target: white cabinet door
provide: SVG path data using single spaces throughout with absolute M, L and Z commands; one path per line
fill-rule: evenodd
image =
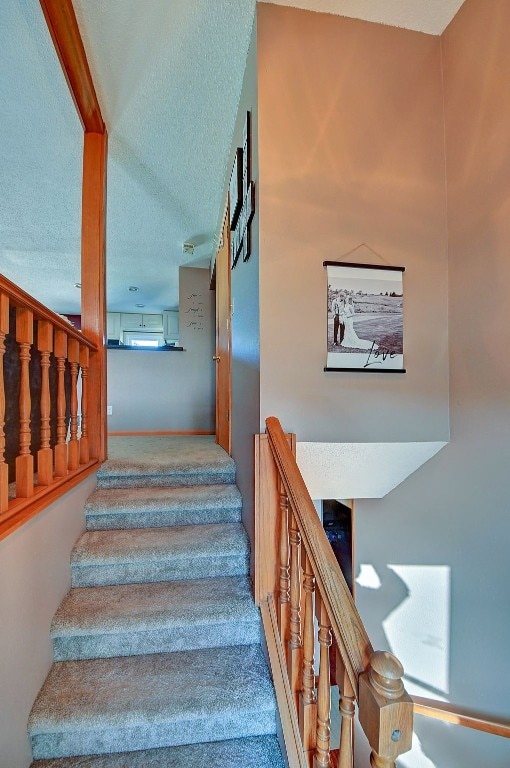
M 112 340 L 119 341 L 120 337 L 121 327 L 121 318 L 120 313 L 115 313 L 107 312 L 107 339 Z
M 148 330 L 154 330 L 163 331 L 163 318 L 161 314 L 143 314 L 143 327 Z
M 122 330 L 137 330 L 143 327 L 143 315 L 138 313 L 121 313 L 121 324 Z
M 164 335 L 165 339 L 170 341 L 174 341 L 178 340 L 179 336 L 179 313 L 176 309 L 176 311 L 166 311 L 163 313 L 164 323 Z

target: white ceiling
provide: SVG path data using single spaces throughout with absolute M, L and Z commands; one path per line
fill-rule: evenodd
M 385 496 L 443 448 L 448 443 L 442 442 L 372 443 L 326 443 L 298 442 L 296 448 L 296 459 L 306 485 L 312 499 L 346 499 L 381 498 Z
M 73 285 L 80 278 L 81 178 L 83 131 L 53 48 L 38 0 L 1 0 L 0 7 L 0 271 L 52 307 L 71 310 L 79 306 L 79 291 Z M 69 295 L 69 305 L 61 306 L 58 298 Z
M 109 135 L 107 256 L 108 310 L 136 311 L 139 302 L 147 313 L 177 306 L 179 264 L 207 264 L 214 250 L 215 230 L 223 203 L 229 153 L 255 8 L 253 0 L 73 0 L 78 21 Z M 73 287 L 79 279 L 80 188 L 82 141 L 81 128 L 50 39 L 38 0 L 2 0 L 0 4 L 0 117 L 3 131 L 0 146 L 0 271 L 58 312 L 79 312 L 79 290 Z M 280 4 L 298 6 L 439 34 L 461 5 L 461 0 L 279 0 Z M 182 256 L 182 245 L 186 240 L 196 244 L 194 256 Z M 136 294 L 127 289 L 132 285 L 140 287 Z
M 440 35 L 463 4 L 464 0 L 257 0 L 264 2 L 355 18 L 377 23 L 405 28 L 434 35 Z

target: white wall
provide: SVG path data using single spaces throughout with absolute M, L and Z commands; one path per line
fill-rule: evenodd
M 107 377 L 108 385 L 108 404 L 112 406 L 112 416 L 108 416 L 108 431 L 215 431 L 214 408 L 215 389 L 213 356 L 214 352 L 214 294 L 209 289 L 209 273 L 208 269 L 180 268 L 180 343 L 184 348 L 184 352 L 175 352 L 108 349 Z M 197 326 L 189 326 L 190 317 L 196 318 L 198 314 Z M 193 295 L 197 306 L 190 307 L 188 298 Z M 199 312 L 188 312 L 190 308 Z
M 52 651 L 49 632 L 52 618 L 60 603 L 70 587 L 70 551 L 84 529 L 83 509 L 85 501 L 95 488 L 95 474 L 43 511 L 0 543 L 0 768 L 28 768 L 32 759 L 27 733 L 27 721 L 31 707 L 52 663 Z

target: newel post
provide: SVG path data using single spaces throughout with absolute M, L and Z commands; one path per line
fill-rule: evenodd
M 359 720 L 372 749 L 370 761 L 373 768 L 395 768 L 395 758 L 411 749 L 413 726 L 413 702 L 405 690 L 402 680 L 404 670 L 398 659 L 388 652 L 377 651 L 370 658 L 368 670 L 359 676 Z

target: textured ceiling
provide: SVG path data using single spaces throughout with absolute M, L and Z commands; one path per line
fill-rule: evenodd
M 465 0 L 257 0 L 261 2 L 268 2 L 279 5 L 296 7 L 313 11 L 329 13 L 413 30 L 435 35 L 441 34 L 462 5 Z
M 1 130 L 0 153 L 0 271 L 33 295 L 60 311 L 75 311 L 79 306 L 79 291 L 73 286 L 80 278 L 81 178 L 83 132 L 53 48 L 38 0 L 0 0 L 0 118 Z M 60 295 L 67 297 L 64 304 L 59 299 Z
M 108 190 L 108 308 L 114 310 L 125 308 L 126 299 L 133 305 L 133 294 L 127 291 L 129 284 L 140 287 L 135 299 L 148 310 L 176 306 L 178 300 L 177 265 L 191 261 L 181 253 L 184 240 L 195 244 L 194 260 L 211 256 L 226 172 L 255 8 L 253 0 L 143 0 L 73 0 L 109 137 Z
M 227 164 L 255 8 L 253 0 L 76 0 L 74 5 L 109 136 L 107 256 L 108 310 L 136 311 L 137 302 L 148 312 L 175 307 L 178 300 L 178 265 L 206 263 L 213 252 L 215 231 L 223 201 Z M 73 287 L 79 278 L 82 131 L 37 0 L 0 0 L 0 116 L 2 128 L 0 147 L 0 271 L 58 312 L 80 312 L 79 290 Z M 436 33 L 441 31 L 461 5 L 461 0 L 280 0 L 280 4 L 298 6 Z M 182 255 L 182 242 L 191 241 L 196 247 L 192 257 Z M 139 287 L 137 294 L 127 291 L 132 284 Z
M 296 460 L 312 499 L 344 499 L 381 498 L 385 496 L 443 448 L 447 443 L 441 442 L 353 443 L 326 443 L 298 442 L 296 449 Z

